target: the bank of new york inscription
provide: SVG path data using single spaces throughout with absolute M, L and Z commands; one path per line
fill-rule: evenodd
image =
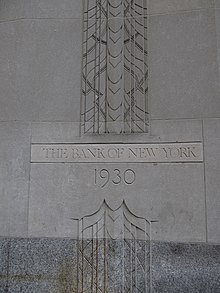
M 176 162 L 199 162 L 203 161 L 203 151 L 202 144 L 198 142 L 194 143 L 184 143 L 152 144 L 78 144 L 32 144 L 31 161 L 34 163 L 60 163 L 64 162 L 69 163 L 144 163 L 159 162 L 163 163 Z

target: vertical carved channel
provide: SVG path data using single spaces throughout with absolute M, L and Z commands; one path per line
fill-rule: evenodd
M 93 214 L 77 220 L 78 230 L 78 249 L 77 268 L 78 274 L 77 293 L 88 292 L 103 292 L 107 293 L 124 292 L 150 292 L 150 267 L 151 258 L 150 239 L 150 222 L 143 218 L 135 216 L 128 208 L 124 201 L 118 208 L 114 210 L 104 201 L 98 211 Z
M 81 113 L 81 133 L 125 133 L 148 132 L 148 83 L 147 40 L 147 0 L 83 0 L 84 5 L 83 26 L 83 45 L 82 78 Z

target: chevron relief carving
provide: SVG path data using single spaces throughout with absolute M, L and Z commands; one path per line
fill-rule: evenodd
M 84 0 L 83 31 L 83 44 L 82 77 L 81 114 L 81 134 L 92 133 L 125 133 L 148 132 L 148 83 L 147 42 L 147 0 Z
M 126 293 L 135 292 L 141 292 L 150 293 L 151 264 L 150 229 L 151 222 L 144 218 L 138 217 L 131 212 L 124 201 L 117 209 L 112 209 L 105 200 L 96 212 L 80 219 L 76 219 L 78 235 L 77 280 L 77 293 L 88 292 L 98 292 L 109 293 L 122 292 Z M 119 283 L 118 273 L 121 277 Z

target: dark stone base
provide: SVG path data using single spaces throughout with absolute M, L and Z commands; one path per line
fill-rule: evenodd
M 0 238 L 0 293 L 76 293 L 81 291 L 77 289 L 77 249 L 78 241 L 70 239 L 10 239 Z M 183 292 L 220 293 L 220 245 L 170 243 L 152 242 L 152 249 L 151 253 L 152 261 L 151 269 L 152 277 L 152 281 L 151 292 L 158 293 L 172 292 L 179 293 Z M 108 245 L 117 247 L 114 258 L 111 262 L 111 269 L 107 273 L 114 275 L 114 280 L 115 284 L 121 284 L 123 278 L 121 274 L 117 274 L 116 270 L 120 270 L 120 255 L 116 258 L 117 252 L 121 250 L 120 242 L 109 241 Z M 131 291 L 129 286 L 123 291 L 119 285 L 112 290 L 106 292 L 120 293 L 121 292 L 125 293 L 129 292 L 136 293 L 135 290 Z M 84 292 L 96 292 L 95 288 L 90 290 Z M 130 261 L 125 262 L 126 266 L 130 267 Z M 137 292 L 147 292 L 143 288 L 142 290 Z M 140 278 L 141 277 L 134 274 L 134 277 Z
M 152 291 L 156 293 L 169 293 L 173 292 L 183 293 L 187 292 L 192 293 L 220 293 L 220 245 L 193 244 L 167 243 L 153 243 L 152 258 L 152 284 L 153 288 Z

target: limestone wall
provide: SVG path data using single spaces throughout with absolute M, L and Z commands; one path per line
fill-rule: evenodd
M 85 136 L 79 138 L 81 82 L 82 38 L 82 0 L 0 0 L 0 235 L 3 249 L 9 238 L 74 238 L 72 218 L 80 218 L 97 210 L 105 198 L 113 208 L 118 207 L 124 199 L 134 213 L 150 220 L 157 220 L 152 225 L 151 240 L 165 242 L 220 244 L 220 90 L 219 86 L 220 42 L 220 0 L 148 0 L 148 40 L 150 132 L 146 134 Z M 50 164 L 30 163 L 31 143 L 77 143 L 135 142 L 156 143 L 191 142 L 202 142 L 204 149 L 204 162 L 192 163 L 150 163 L 96 164 L 72 163 Z M 135 183 L 129 186 L 122 182 L 116 185 L 110 180 L 106 186 L 102 187 L 101 181 L 95 183 L 94 172 L 106 169 L 112 177 L 116 168 L 122 173 L 128 169 L 134 170 L 136 177 Z
M 0 5 L 0 132 L 0 191 L 1 195 L 0 214 L 0 235 L 21 237 L 34 236 L 71 236 L 70 217 L 83 215 L 98 208 L 102 199 L 106 197 L 116 205 L 125 197 L 136 213 L 151 219 L 159 219 L 159 223 L 154 226 L 153 239 L 171 241 L 220 242 L 220 204 L 219 189 L 220 161 L 218 151 L 220 142 L 219 137 L 220 122 L 219 83 L 219 35 L 220 5 L 219 1 L 184 1 L 160 0 L 149 1 L 148 7 L 149 19 L 149 76 L 151 129 L 149 135 L 122 138 L 118 137 L 117 140 L 153 142 L 174 142 L 203 141 L 205 161 L 199 164 L 179 164 L 175 165 L 163 164 L 131 165 L 137 170 L 139 182 L 127 193 L 122 185 L 117 191 L 113 186 L 104 190 L 91 188 L 92 182 L 86 180 L 91 174 L 87 166 L 66 164 L 60 165 L 30 165 L 30 142 L 72 142 L 79 141 L 79 119 L 82 35 L 82 2 L 70 0 L 60 1 L 1 0 Z M 102 141 L 116 139 L 102 136 L 95 139 Z M 88 137 L 88 143 L 94 138 Z

